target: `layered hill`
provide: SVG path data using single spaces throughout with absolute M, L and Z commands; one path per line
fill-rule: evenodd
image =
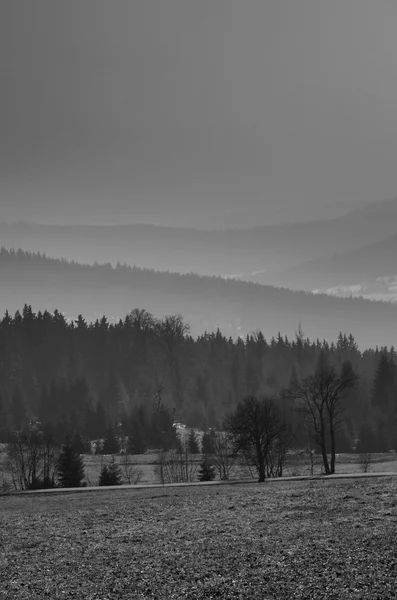
M 343 216 L 333 219 L 285 225 L 212 231 L 185 228 L 165 227 L 144 224 L 105 226 L 63 226 L 22 224 L 0 225 L 0 243 L 7 247 L 23 247 L 34 252 L 43 252 L 50 256 L 91 264 L 95 262 L 116 264 L 120 262 L 158 270 L 169 270 L 185 273 L 194 272 L 203 275 L 238 276 L 254 281 L 258 272 L 268 275 L 318 258 L 331 256 L 338 252 L 348 252 L 367 244 L 378 242 L 396 232 L 397 216 L 397 200 L 372 204 Z
M 344 252 L 310 261 L 300 265 L 275 273 L 268 277 L 259 275 L 257 281 L 270 283 L 281 286 L 288 285 L 288 288 L 306 290 L 322 290 L 342 295 L 365 295 L 371 297 L 388 299 L 397 302 L 397 233 L 379 242 L 373 243 L 348 252 Z
M 242 335 L 260 329 L 268 339 L 279 332 L 289 337 L 294 336 L 300 325 L 309 338 L 335 340 L 340 331 L 353 334 L 362 348 L 397 344 L 397 306 L 360 299 L 346 299 L 295 291 L 222 278 L 146 270 L 135 267 L 103 265 L 89 266 L 20 251 L 11 251 L 3 249 L 0 253 L 0 312 L 20 310 L 26 302 L 36 310 L 60 310 L 69 318 L 75 318 L 81 313 L 91 320 L 106 315 L 111 321 L 121 318 L 135 307 L 141 307 L 160 316 L 180 313 L 190 324 L 193 335 L 220 328 L 225 335 Z

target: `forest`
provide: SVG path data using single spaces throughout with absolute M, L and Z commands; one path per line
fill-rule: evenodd
M 206 332 L 216 333 L 218 328 L 227 336 L 245 336 L 258 328 L 268 340 L 277 335 L 279 330 L 290 338 L 294 337 L 300 323 L 309 339 L 336 340 L 340 331 L 351 332 L 362 349 L 395 344 L 395 332 L 389 324 L 397 321 L 397 305 L 387 302 L 377 302 L 359 298 L 339 298 L 329 295 L 295 291 L 219 277 L 200 276 L 193 273 L 183 275 L 173 272 L 160 272 L 127 265 L 93 264 L 81 264 L 20 250 L 8 250 L 4 248 L 0 250 L 0 315 L 8 310 L 13 314 L 27 303 L 36 311 L 47 309 L 53 313 L 56 309 L 69 320 L 75 320 L 80 312 L 90 322 L 107 315 L 109 322 L 116 323 L 134 307 L 139 306 L 162 318 L 170 314 L 182 314 L 192 333 L 196 338 Z M 140 258 L 131 254 L 131 261 Z
M 360 351 L 353 335 L 341 332 L 334 342 L 308 339 L 300 328 L 292 340 L 280 334 L 267 340 L 259 329 L 243 338 L 226 337 L 219 331 L 193 337 L 182 315 L 170 315 L 159 319 L 144 309 L 134 309 L 116 323 L 109 323 L 106 316 L 88 323 L 82 314 L 75 320 L 67 320 L 61 312 L 36 312 L 27 304 L 12 316 L 7 312 L 0 322 L 0 419 L 1 441 L 6 442 L 10 433 L 34 426 L 49 429 L 61 445 L 69 435 L 86 441 L 109 437 L 109 431 L 129 439 L 131 452 L 141 453 L 150 448 L 167 448 L 174 439 L 175 421 L 203 431 L 221 428 L 225 418 L 246 396 L 270 398 L 282 408 L 291 427 L 293 446 L 306 446 L 308 433 L 301 411 L 297 410 L 297 403 L 283 392 L 293 384 L 313 374 L 320 359 L 339 369 L 348 363 L 357 375 L 357 384 L 343 396 L 343 416 L 337 439 L 337 452 L 352 452 L 358 447 L 369 452 L 384 452 L 397 449 L 397 355 L 393 346 Z

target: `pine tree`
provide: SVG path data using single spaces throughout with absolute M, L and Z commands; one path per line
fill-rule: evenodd
M 26 409 L 23 400 L 21 391 L 18 385 L 14 390 L 11 399 L 11 411 L 13 423 L 14 430 L 21 430 L 26 421 Z
M 102 403 L 98 402 L 95 413 L 93 428 L 95 432 L 95 437 L 100 438 L 105 435 L 106 429 L 106 423 L 107 419 L 105 410 Z
M 194 429 L 191 429 L 189 434 L 188 441 L 188 452 L 191 454 L 199 454 L 200 452 L 199 446 L 196 437 Z
M 115 435 L 113 427 L 109 427 L 107 431 L 106 435 L 102 449 L 102 454 L 109 455 L 118 454 L 120 450 L 119 442 Z
M 359 441 L 356 449 L 356 453 L 376 453 L 382 450 L 381 444 L 378 436 L 373 430 L 369 423 L 365 423 L 360 427 L 359 437 Z
M 99 486 L 108 486 L 121 485 L 122 481 L 122 477 L 120 468 L 113 456 L 109 465 L 103 465 L 101 471 L 98 483 Z
M 388 357 L 386 354 L 382 354 L 378 366 L 374 379 L 372 398 L 373 405 L 378 407 L 386 413 L 393 403 L 395 389 L 396 375 L 396 368 L 393 362 Z
M 143 435 L 142 429 L 139 425 L 135 427 L 132 435 L 128 436 L 127 449 L 128 454 L 144 454 L 147 448 L 145 442 Z
M 215 476 L 215 468 L 212 463 L 209 456 L 205 456 L 201 462 L 198 473 L 198 478 L 200 482 L 206 481 L 210 481 L 214 480 Z
M 215 440 L 215 432 L 212 430 L 209 431 L 204 433 L 202 440 L 202 450 L 203 454 L 212 454 L 215 452 L 215 448 L 214 444 Z
M 86 441 L 82 439 L 81 435 L 78 433 L 73 436 L 72 444 L 75 451 L 79 454 L 89 454 L 91 451 L 89 443 Z
M 84 473 L 85 469 L 83 460 L 79 453 L 75 450 L 70 439 L 68 438 L 62 447 L 58 462 L 58 477 L 60 486 L 65 488 L 70 487 L 80 487 L 84 478 Z
M 6 429 L 6 416 L 4 404 L 2 396 L 0 392 L 0 432 L 4 432 Z

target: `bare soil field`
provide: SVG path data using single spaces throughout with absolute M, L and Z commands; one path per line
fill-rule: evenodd
M 159 598 L 164 599 L 238 598 L 243 599 L 396 599 L 397 545 L 397 478 L 383 478 L 282 482 L 255 484 L 145 489 L 134 488 L 61 494 L 27 494 L 0 497 L 0 598 L 6 600 L 77 598 L 87 600 Z

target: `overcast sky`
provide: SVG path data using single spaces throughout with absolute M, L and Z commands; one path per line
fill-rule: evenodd
M 1 93 L 0 98 L 0 220 L 10 219 L 118 221 L 142 219 L 177 223 L 187 216 L 245 207 L 273 206 L 287 199 L 298 203 L 382 199 L 397 196 L 397 1 L 387 0 L 2 0 L 0 32 Z

